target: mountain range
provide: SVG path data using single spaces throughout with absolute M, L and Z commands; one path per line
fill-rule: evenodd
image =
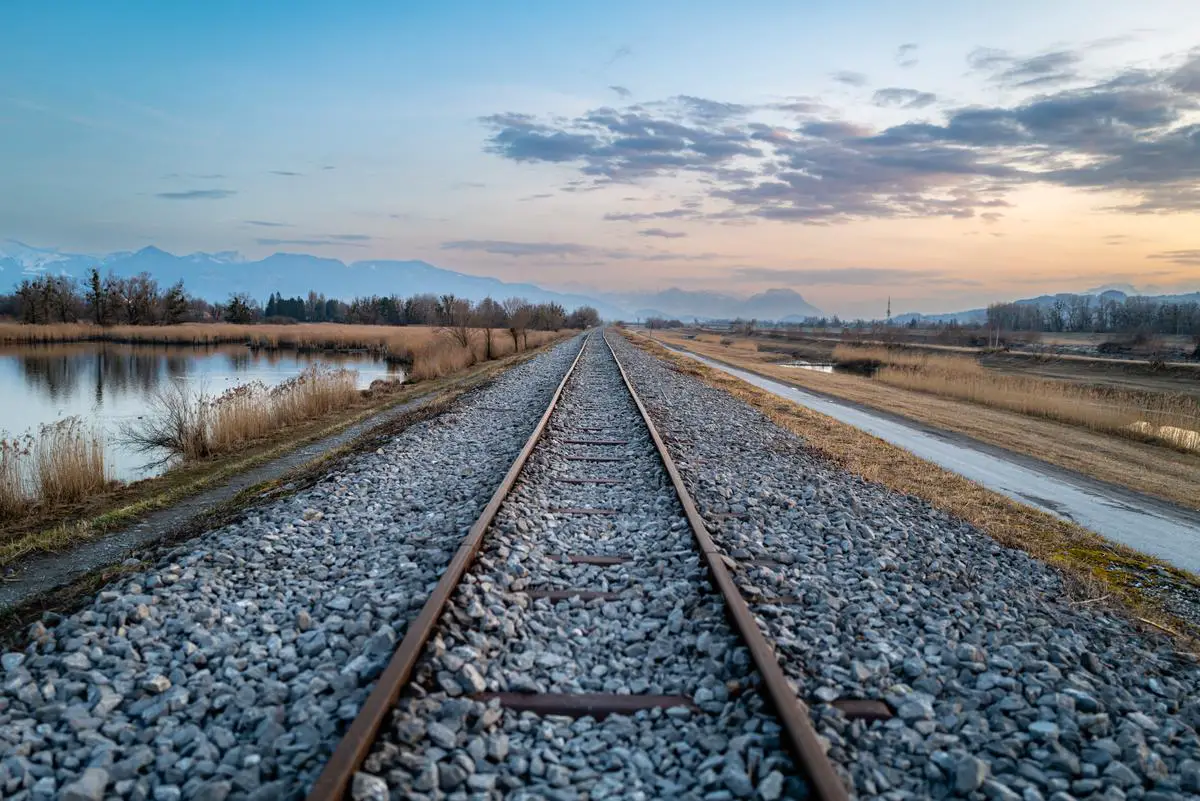
M 224 301 L 233 293 L 244 292 L 263 302 L 274 291 L 288 297 L 306 295 L 310 290 L 343 300 L 372 295 L 452 294 L 469 299 L 523 297 L 532 302 L 558 302 L 569 310 L 585 305 L 594 306 L 606 320 L 632 320 L 658 316 L 691 320 L 740 317 L 774 320 L 818 315 L 822 313 L 791 289 L 771 289 L 748 298 L 712 292 L 671 289 L 653 293 L 598 293 L 591 295 L 558 292 L 527 283 L 516 283 L 444 269 L 420 260 L 365 260 L 347 264 L 339 260 L 298 253 L 276 253 L 260 260 L 247 260 L 236 252 L 196 253 L 178 256 L 155 247 L 98 255 L 73 254 L 50 248 L 32 247 L 13 240 L 0 241 L 0 291 L 11 291 L 24 279 L 46 274 L 85 279 L 92 267 L 124 277 L 147 272 L 163 286 L 182 280 L 188 293 L 212 301 Z

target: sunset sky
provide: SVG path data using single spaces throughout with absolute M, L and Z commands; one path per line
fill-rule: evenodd
M 329 3 L 155 2 L 5 3 L 0 13 L 0 237 L 77 252 L 123 251 L 153 244 L 173 252 L 237 250 L 249 256 L 294 250 L 344 259 L 416 258 L 461 271 L 579 291 L 655 290 L 674 286 L 744 294 L 787 286 L 826 311 L 876 317 L 890 294 L 894 311 L 951 311 L 1004 299 L 1123 283 L 1151 292 L 1200 290 L 1200 4 L 1194 1 L 758 2 L 753 1 L 551 2 Z

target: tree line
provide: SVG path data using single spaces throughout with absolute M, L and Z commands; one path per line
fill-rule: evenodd
M 264 305 L 246 293 L 231 294 L 226 303 L 213 303 L 188 295 L 181 281 L 164 288 L 147 272 L 132 277 L 102 276 L 93 268 L 83 282 L 68 276 L 40 276 L 23 280 L 14 293 L 0 296 L 0 317 L 9 316 L 30 324 L 89 322 L 99 325 L 166 325 L 187 322 L 225 321 L 242 324 L 265 322 L 330 322 L 353 324 L 442 326 L 454 331 L 483 328 L 489 353 L 494 329 L 508 329 L 516 342 L 526 330 L 551 330 L 592 327 L 601 323 L 597 310 L 586 305 L 569 312 L 559 303 L 531 303 L 519 297 L 498 301 L 489 297 L 476 302 L 449 294 L 381 295 L 355 298 L 347 302 L 310 291 L 306 296 L 288 298 L 277 292 L 271 293 Z
M 1180 302 L 1165 302 L 1134 296 L 1119 300 L 1110 297 L 1096 300 L 1088 296 L 1072 296 L 1058 299 L 1047 305 L 1007 303 L 991 304 L 987 310 L 988 329 L 1014 331 L 1111 333 L 1136 333 L 1178 335 L 1200 335 L 1200 303 L 1188 301 Z

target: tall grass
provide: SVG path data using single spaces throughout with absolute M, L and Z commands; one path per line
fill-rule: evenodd
M 15 439 L 0 439 L 0 519 L 11 519 L 20 516 L 41 503 L 57 504 L 76 502 L 104 489 L 108 482 L 102 439 L 94 430 L 85 429 L 79 418 L 72 417 L 39 427 L 38 433 Z
M 1051 379 L 1005 375 L 989 371 L 973 359 L 965 356 L 915 353 L 911 351 L 873 347 L 837 346 L 833 359 L 840 364 L 875 364 L 874 379 L 889 385 L 961 400 L 1138 439 L 1153 439 L 1183 450 L 1200 452 L 1200 403 L 1190 396 L 1179 393 L 1134 391 L 1079 384 Z
M 356 389 L 356 372 L 314 365 L 292 379 L 272 387 L 256 382 L 232 388 L 218 396 L 190 393 L 183 382 L 174 382 L 151 400 L 151 411 L 140 420 L 122 427 L 122 440 L 143 453 L 157 455 L 161 463 L 176 457 L 191 460 L 206 458 L 238 449 L 248 442 L 264 437 L 283 428 L 352 407 L 360 401 L 362 394 Z

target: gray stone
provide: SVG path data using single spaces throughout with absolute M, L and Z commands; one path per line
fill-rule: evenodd
M 61 801 L 102 801 L 109 778 L 109 774 L 103 768 L 91 767 L 86 769 L 80 777 L 64 786 L 60 797 Z
M 954 770 L 955 782 L 955 790 L 961 794 L 966 794 L 981 788 L 989 773 L 989 767 L 987 763 L 973 756 L 965 756 L 957 762 Z

